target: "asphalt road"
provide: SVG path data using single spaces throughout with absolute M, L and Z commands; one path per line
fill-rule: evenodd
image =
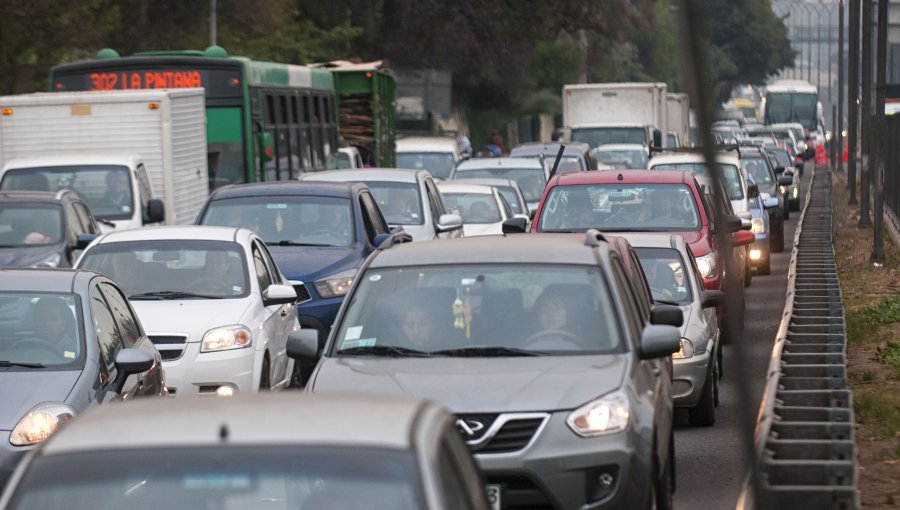
M 742 362 L 746 372 L 752 401 L 745 403 L 754 426 L 765 380 L 765 373 L 784 305 L 791 246 L 800 213 L 792 211 L 789 220 L 785 222 L 785 250 L 773 256 L 770 275 L 753 277 L 751 286 L 746 289 L 746 307 L 742 346 L 743 359 L 738 359 L 735 349 L 726 345 L 724 351 L 724 377 L 720 382 L 720 404 L 716 411 L 716 423 L 711 427 L 692 427 L 688 425 L 686 412 L 676 412 L 675 442 L 676 448 L 676 491 L 674 501 L 674 508 L 696 510 L 717 510 L 734 508 L 749 465 L 740 443 L 739 390 L 735 366 Z M 806 193 L 812 171 L 808 164 L 801 181 L 801 193 Z

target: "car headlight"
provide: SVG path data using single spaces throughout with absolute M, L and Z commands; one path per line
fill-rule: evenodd
M 250 330 L 243 326 L 227 326 L 214 329 L 207 332 L 202 339 L 201 348 L 201 352 L 208 352 L 242 348 L 249 347 L 252 343 L 252 336 Z
M 679 351 L 672 354 L 672 359 L 682 359 L 689 358 L 693 357 L 695 353 L 693 343 L 689 339 L 685 338 L 681 338 Z
M 58 268 L 61 260 L 61 257 L 59 253 L 54 253 L 48 257 L 36 263 L 31 265 L 31 267 L 36 268 Z
M 792 198 L 798 198 L 799 189 L 797 187 L 793 187 L 795 188 L 792 188 Z
M 316 290 L 322 298 L 331 298 L 346 295 L 352 285 L 356 273 L 356 269 L 352 269 L 314 282 Z
M 589 403 L 572 412 L 567 419 L 567 423 L 574 432 L 582 437 L 590 437 L 614 433 L 623 430 L 627 427 L 630 414 L 630 405 L 626 394 L 621 391 L 616 391 Z
M 751 232 L 754 234 L 763 234 L 765 231 L 765 227 L 764 222 L 762 218 L 753 218 L 751 221 Z
M 10 443 L 15 446 L 24 446 L 36 444 L 44 441 L 49 437 L 62 425 L 74 418 L 76 413 L 74 409 L 63 403 L 43 403 L 31 409 L 14 427 L 10 435 Z
M 717 272 L 716 256 L 713 251 L 706 255 L 696 258 L 696 261 L 701 274 L 705 278 L 711 278 L 715 276 Z

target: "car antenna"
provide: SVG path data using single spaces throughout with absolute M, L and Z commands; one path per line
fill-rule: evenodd
M 227 442 L 229 435 L 229 430 L 226 424 L 224 423 L 220 425 L 219 434 L 219 438 L 222 443 L 223 443 Z
M 551 178 L 555 175 L 558 169 L 565 147 L 564 145 L 560 144 L 560 146 L 550 173 L 549 176 Z

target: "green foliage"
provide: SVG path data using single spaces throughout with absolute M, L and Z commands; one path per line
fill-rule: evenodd
M 541 41 L 537 43 L 534 50 L 529 68 L 529 78 L 533 83 L 533 89 L 549 89 L 559 93 L 565 84 L 575 82 L 579 71 L 580 57 L 577 47 L 571 44 Z
M 895 437 L 900 431 L 900 396 L 889 393 L 865 390 L 854 392 L 854 408 L 856 420 L 867 425 L 874 438 L 886 438 Z
M 877 337 L 876 331 L 879 326 L 900 322 L 900 296 L 894 296 L 885 299 L 874 305 L 845 313 L 848 344 L 853 345 L 860 345 L 870 338 Z

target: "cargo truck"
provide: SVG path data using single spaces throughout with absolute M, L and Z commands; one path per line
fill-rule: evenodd
M 667 147 L 676 147 L 690 145 L 690 115 L 689 96 L 685 93 L 666 93 L 667 104 Z
M 77 191 L 100 221 L 102 230 L 131 228 L 164 221 L 168 224 L 192 224 L 208 195 L 205 101 L 203 88 L 182 89 L 41 93 L 0 97 L 0 189 L 28 189 L 54 191 L 65 188 Z
M 588 143 L 593 147 L 605 144 L 638 143 L 648 146 L 664 147 L 665 143 L 663 133 L 667 126 L 666 89 L 666 83 L 599 83 L 591 84 L 564 85 L 562 94 L 564 134 L 569 140 Z

